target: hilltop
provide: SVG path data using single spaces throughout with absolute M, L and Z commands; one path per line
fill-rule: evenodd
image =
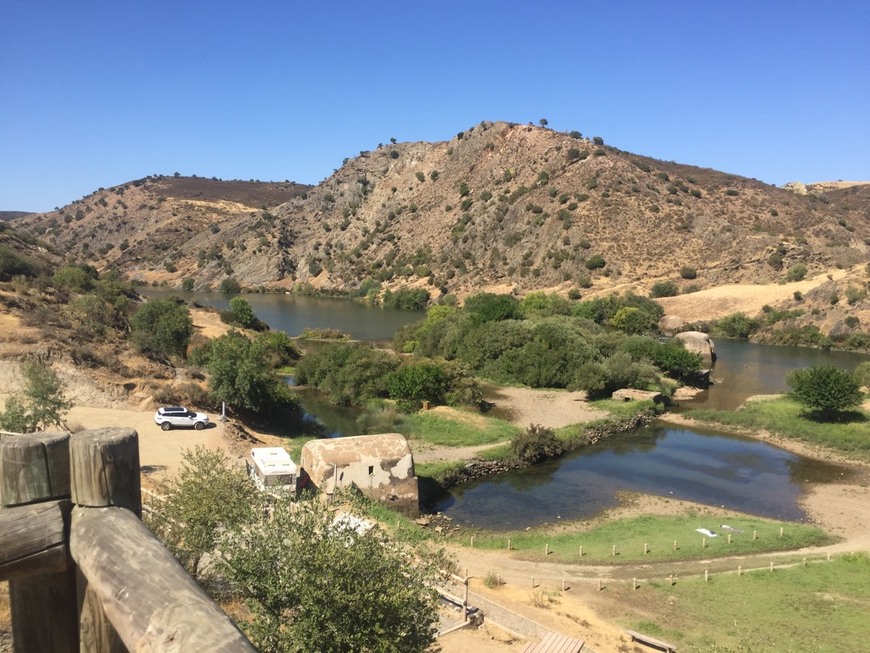
M 15 225 L 41 237 L 65 253 L 103 269 L 112 266 L 131 279 L 146 283 L 215 288 L 230 275 L 244 287 L 363 294 L 372 289 L 411 286 L 426 288 L 434 300 L 446 293 L 462 295 L 484 289 L 521 293 L 540 289 L 581 292 L 585 296 L 624 289 L 647 294 L 657 282 L 670 281 L 680 294 L 730 284 L 772 284 L 784 282 L 791 266 L 804 266 L 806 278 L 865 265 L 870 258 L 870 183 L 795 184 L 787 190 L 733 174 L 640 156 L 608 146 L 600 139 L 529 125 L 483 122 L 443 142 L 390 143 L 346 160 L 334 174 L 314 187 L 290 183 L 229 182 L 186 177 L 150 177 L 96 192 L 56 211 L 17 218 Z M 867 283 L 859 271 L 855 283 Z

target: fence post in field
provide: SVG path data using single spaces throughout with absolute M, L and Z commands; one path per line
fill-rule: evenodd
M 58 546 L 58 531 L 68 531 L 70 485 L 69 462 L 69 434 L 44 432 L 8 437 L 0 441 L 0 512 L 17 506 L 14 514 L 22 514 L 25 509 L 33 516 L 19 521 L 16 539 L 33 541 L 37 535 L 45 536 L 45 549 L 33 557 L 32 564 L 41 571 L 8 578 L 15 652 L 42 651 L 49 653 L 73 653 L 79 650 L 75 576 L 65 545 Z M 21 507 L 48 501 L 54 502 L 43 506 Z M 61 544 L 65 535 L 60 532 Z M 4 546 L 4 553 L 11 550 Z

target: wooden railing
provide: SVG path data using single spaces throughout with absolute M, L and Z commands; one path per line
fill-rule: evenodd
M 14 652 L 72 653 L 80 651 L 97 653 L 206 651 L 223 653 L 256 651 L 250 643 L 139 519 L 141 512 L 140 476 L 137 432 L 126 428 L 103 428 L 74 433 L 39 433 L 0 439 L 0 581 L 9 580 Z

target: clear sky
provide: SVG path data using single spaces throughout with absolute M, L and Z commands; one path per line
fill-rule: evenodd
M 779 185 L 789 181 L 870 180 L 870 2 L 864 0 L 594 1 L 386 1 L 64 0 L 0 0 L 0 210 L 46 211 L 104 187 L 159 173 L 318 183 L 340 166 L 343 159 L 396 138 L 400 141 L 445 140 L 485 119 L 536 123 L 544 117 L 555 131 L 577 130 L 628 151 L 748 176 Z

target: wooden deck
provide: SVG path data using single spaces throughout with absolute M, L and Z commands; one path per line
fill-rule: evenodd
M 531 643 L 524 649 L 524 653 L 579 653 L 584 645 L 584 641 L 573 638 L 556 633 L 551 632 L 541 641 L 537 643 Z

